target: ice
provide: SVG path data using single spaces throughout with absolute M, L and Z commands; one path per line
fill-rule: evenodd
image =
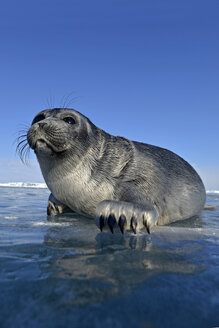
M 47 188 L 46 184 L 45 183 L 41 183 L 25 182 L 10 182 L 6 183 L 0 183 L 0 187 L 5 187 L 22 188 Z
M 206 193 L 209 194 L 219 194 L 219 190 L 207 190 Z
M 68 214 L 47 218 L 46 209 L 49 190 L 45 188 L 37 189 L 28 189 L 8 187 L 1 187 L 0 192 L 0 322 L 1 328 L 26 327 L 46 328 L 71 327 L 89 328 L 96 327 L 107 328 L 134 327 L 217 327 L 219 322 L 218 302 L 219 270 L 219 254 L 218 250 L 219 234 L 219 198 L 217 193 L 207 193 L 207 203 L 216 205 L 215 211 L 203 211 L 201 216 L 166 226 L 153 228 L 149 236 L 143 229 L 139 234 L 127 233 L 123 235 L 119 232 L 112 234 L 105 230 L 102 234 L 95 225 L 94 220 L 74 214 Z

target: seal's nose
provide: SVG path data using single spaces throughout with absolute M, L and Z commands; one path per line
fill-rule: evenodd
M 40 128 L 42 128 L 48 123 L 44 122 L 40 122 L 38 123 Z

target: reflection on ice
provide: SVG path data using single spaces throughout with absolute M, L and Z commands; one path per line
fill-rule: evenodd
M 197 274 L 205 270 L 205 264 L 197 263 L 196 257 L 201 253 L 204 246 L 203 240 L 203 229 L 193 229 L 174 227 L 156 227 L 150 236 L 146 234 L 132 235 L 128 235 L 105 233 L 100 233 L 93 227 L 88 218 L 86 223 L 77 223 L 77 227 L 73 225 L 61 230 L 50 227 L 45 235 L 44 246 L 47 256 L 51 253 L 57 255 L 49 261 L 46 271 L 51 272 L 53 278 L 72 280 L 74 286 L 76 285 L 81 288 L 76 288 L 72 302 L 75 304 L 99 302 L 105 299 L 113 297 L 133 288 L 153 277 L 158 275 L 167 273 L 182 274 Z

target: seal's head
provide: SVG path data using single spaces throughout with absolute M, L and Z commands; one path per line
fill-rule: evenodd
M 72 154 L 81 156 L 83 152 L 89 145 L 91 136 L 94 136 L 95 126 L 84 116 L 75 110 L 62 108 L 56 108 L 44 110 L 37 114 L 33 120 L 30 128 L 27 134 L 27 139 L 29 146 L 35 151 L 38 160 L 42 157 L 63 157 L 69 152 Z

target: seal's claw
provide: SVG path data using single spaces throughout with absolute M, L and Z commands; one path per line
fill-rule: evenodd
M 150 228 L 157 224 L 158 213 L 154 207 L 149 203 L 147 203 L 143 206 L 138 204 L 127 202 L 119 201 L 105 200 L 98 204 L 96 211 L 96 215 L 95 220 L 97 225 L 102 232 L 103 229 L 107 224 L 111 232 L 114 233 L 114 230 L 116 223 L 120 229 L 123 234 L 127 227 L 132 230 L 136 234 L 138 230 L 145 226 L 148 233 L 150 233 Z
M 108 225 L 112 233 L 114 232 L 113 229 L 114 225 L 116 222 L 115 216 L 112 214 L 110 214 L 108 218 Z
M 99 219 L 99 227 L 101 231 L 102 232 L 104 225 L 104 218 L 102 214 Z
M 67 212 L 73 212 L 68 207 L 57 200 L 53 195 L 54 194 L 50 194 L 48 201 L 47 212 L 47 216 L 50 216 L 60 214 Z
M 150 234 L 150 230 L 149 226 L 146 225 L 146 229 L 148 233 L 149 234 Z
M 149 235 L 150 233 L 150 222 L 149 224 L 150 218 L 147 220 L 148 219 L 144 216 L 146 215 L 143 215 L 143 224 L 145 227 Z
M 126 230 L 127 222 L 125 215 L 121 215 L 119 219 L 119 220 L 118 224 L 120 229 L 123 235 L 125 228 Z
M 136 218 L 134 217 L 136 216 L 132 216 L 131 221 L 131 227 L 134 233 L 135 234 L 136 234 L 136 230 L 138 223 Z

